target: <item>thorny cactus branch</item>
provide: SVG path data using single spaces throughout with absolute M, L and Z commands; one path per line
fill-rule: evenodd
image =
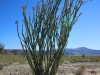
M 60 11 L 59 6 L 61 4 L 62 0 L 41 0 L 37 5 L 37 6 L 32 8 L 33 12 L 33 16 L 32 18 L 29 12 L 29 17 L 27 20 L 26 12 L 27 4 L 26 6 L 22 6 L 23 10 L 22 15 L 23 13 L 24 21 L 23 19 L 24 25 L 22 23 L 22 33 L 21 31 L 22 36 L 21 37 L 19 32 L 18 25 L 18 21 L 14 22 L 17 24 L 17 30 L 18 36 L 20 40 L 20 42 L 27 58 L 29 64 L 34 74 L 35 75 L 56 75 L 63 52 L 68 42 L 68 38 L 73 26 L 76 22 L 82 13 L 78 14 L 79 10 L 83 4 L 87 2 L 88 0 L 87 1 L 79 0 L 65 0 L 64 3 L 63 7 L 61 11 L 61 13 L 58 17 L 57 12 L 59 12 Z M 38 53 L 37 51 L 37 46 L 39 49 Z M 57 50 L 56 48 L 57 45 Z

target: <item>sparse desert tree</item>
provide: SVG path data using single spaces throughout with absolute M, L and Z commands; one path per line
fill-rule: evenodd
M 79 13 L 79 10 L 84 3 L 88 1 L 78 0 L 41 0 L 38 4 L 37 2 L 37 6 L 32 8 L 33 12 L 32 18 L 30 12 L 28 18 L 26 14 L 26 9 L 27 5 L 23 6 L 22 5 L 23 11 L 24 12 L 22 12 L 24 20 L 23 21 L 21 33 L 21 37 L 20 35 L 18 25 L 18 21 L 15 22 L 17 26 L 17 30 L 18 36 L 20 40 L 20 42 L 27 58 L 29 64 L 34 74 L 35 75 L 56 75 L 58 69 L 63 53 L 64 50 L 68 42 L 68 38 L 73 26 L 76 22 L 82 13 Z M 59 7 L 62 1 L 63 1 L 63 7 L 59 9 Z M 61 14 L 57 14 L 60 10 L 61 12 Z M 38 52 L 37 52 L 36 48 L 39 48 Z
M 4 46 L 1 42 L 0 44 L 0 53 L 2 53 L 4 48 Z
M 84 63 L 85 58 L 85 54 L 82 54 L 82 57 Z

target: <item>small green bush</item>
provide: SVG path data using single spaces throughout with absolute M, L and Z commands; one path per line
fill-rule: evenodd
M 1 64 L 0 65 L 0 69 L 1 71 L 4 66 Z

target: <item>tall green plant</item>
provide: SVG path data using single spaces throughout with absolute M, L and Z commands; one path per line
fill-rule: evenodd
M 26 6 L 22 6 L 23 10 L 24 24 L 24 26 L 22 23 L 22 33 L 21 31 L 22 36 L 21 37 L 19 32 L 18 25 L 18 21 L 15 22 L 17 26 L 17 30 L 18 36 L 20 40 L 20 42 L 27 58 L 29 64 L 34 74 L 35 75 L 56 75 L 59 65 L 59 63 L 63 54 L 63 52 L 68 42 L 68 40 L 69 34 L 72 29 L 73 25 L 75 24 L 79 17 L 82 13 L 78 14 L 78 12 L 81 7 L 86 1 L 85 2 L 82 0 L 64 0 L 63 7 L 60 15 L 57 15 L 57 13 L 59 10 L 59 5 L 60 5 L 62 0 L 41 0 L 37 5 L 37 6 L 32 8 L 33 12 L 33 16 L 31 18 L 30 13 L 28 19 L 26 15 L 26 10 L 27 4 Z M 38 54 L 36 48 L 38 47 L 39 49 Z M 57 46 L 57 50 L 56 48 Z
M 85 54 L 82 54 L 82 57 L 84 63 L 85 58 Z
M 4 48 L 4 46 L 1 42 L 0 44 L 0 53 L 2 53 Z

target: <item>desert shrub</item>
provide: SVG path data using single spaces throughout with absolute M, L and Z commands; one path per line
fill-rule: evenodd
M 68 57 L 64 56 L 63 56 L 60 62 L 61 63 L 63 63 L 68 60 Z
M 90 62 L 92 60 L 88 59 L 85 59 L 85 62 Z
M 99 62 L 99 60 L 96 60 L 96 62 Z
M 0 43 L 0 52 L 1 54 L 4 48 L 4 44 Z
M 82 61 L 81 56 L 72 56 L 71 59 L 72 60 L 75 62 L 81 62 Z
M 76 75 L 83 75 L 85 71 L 85 67 L 84 66 L 80 66 L 82 67 L 79 67 L 75 74 Z
M 81 60 L 79 60 L 79 62 L 84 62 Z
M 26 63 L 26 61 L 27 61 L 25 57 L 23 58 L 24 57 L 20 57 L 22 58 L 17 61 L 21 64 Z
M 94 62 L 94 60 L 91 60 L 91 62 Z
M 100 61 L 100 58 L 97 56 L 88 56 L 87 58 L 92 62 Z
M 100 60 L 99 56 L 85 56 L 84 62 L 100 62 Z M 72 63 L 78 62 L 82 62 L 83 61 L 81 57 L 82 56 L 70 56 L 69 62 L 70 61 Z M 63 56 L 61 62 L 62 63 L 66 61 L 67 61 L 69 56 Z
M 3 66 L 4 65 L 0 64 L 0 70 L 2 70 Z

